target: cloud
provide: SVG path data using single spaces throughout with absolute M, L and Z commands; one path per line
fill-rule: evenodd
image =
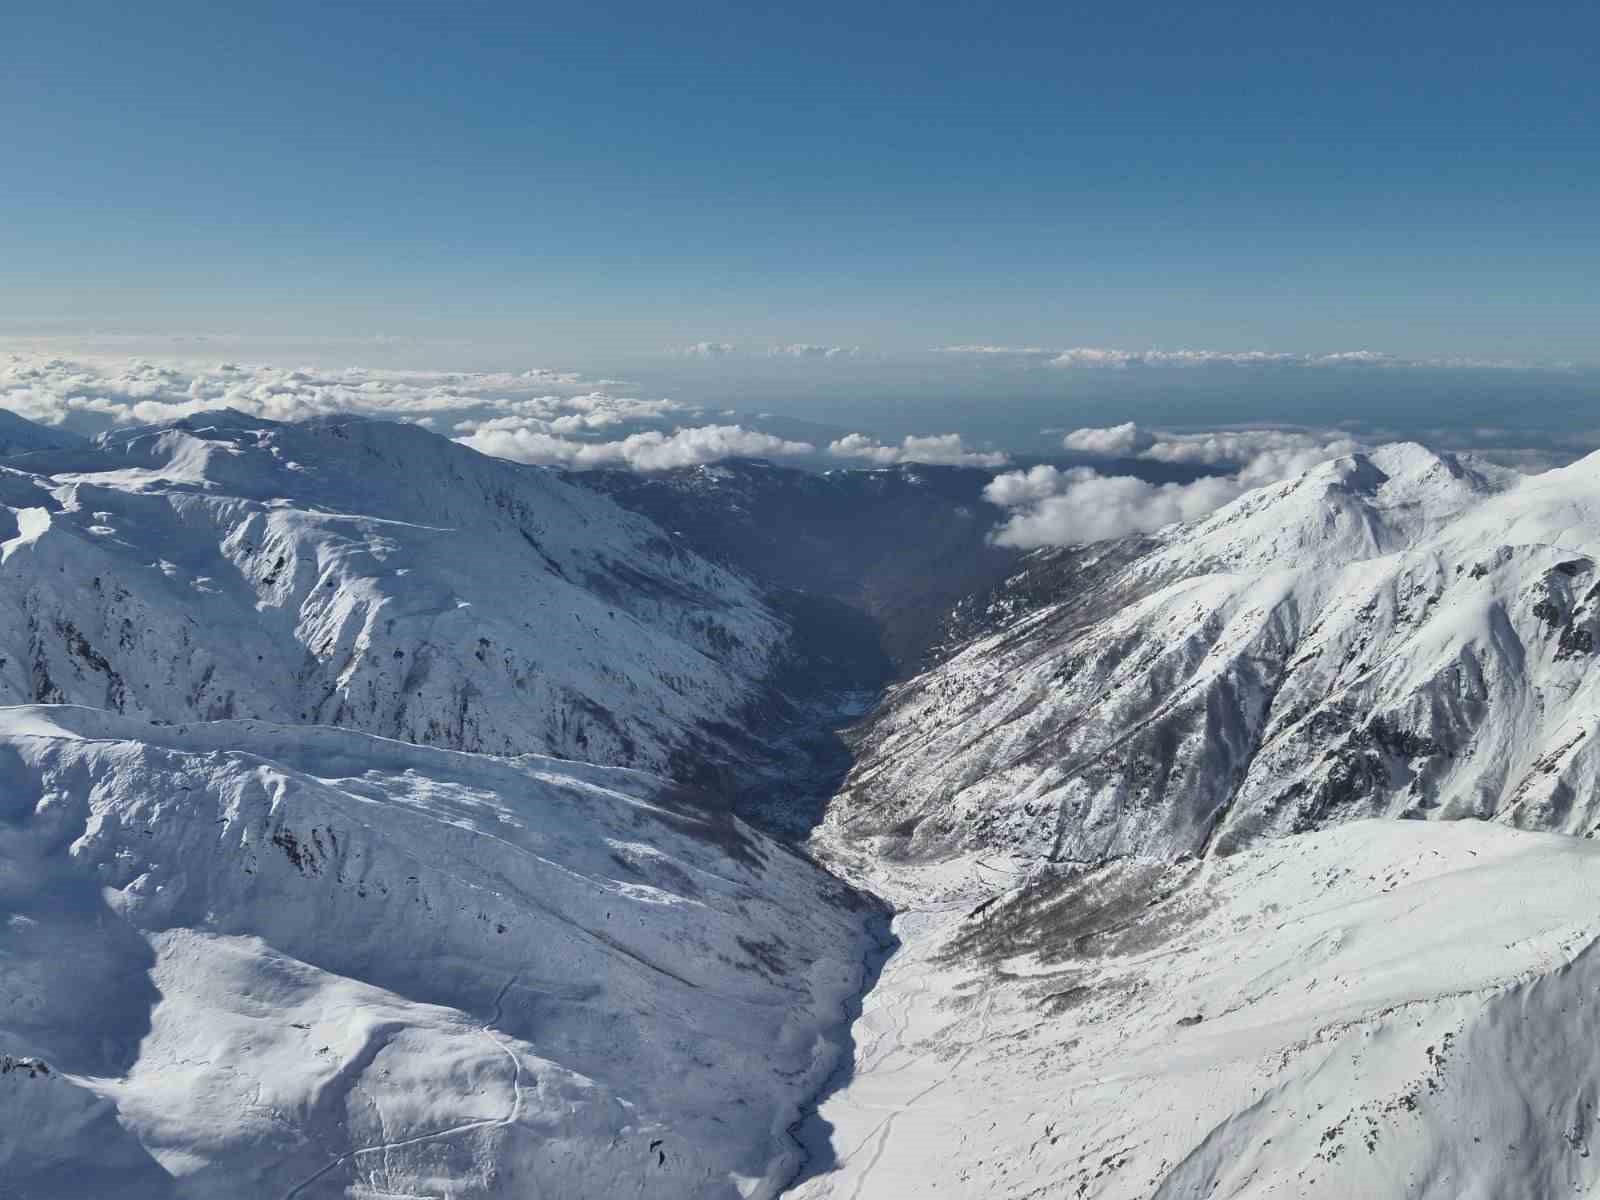
M 1087 543 L 1158 530 L 1170 524 L 1198 519 L 1254 488 L 1304 473 L 1316 464 L 1361 449 L 1361 444 L 1337 432 L 1281 430 L 1245 430 L 1162 436 L 1138 455 L 1152 461 L 1201 465 L 1236 465 L 1236 472 L 1183 483 L 1156 484 L 1128 475 L 1108 476 L 1086 466 L 1063 471 L 1049 465 L 998 475 L 984 490 L 985 499 L 1012 512 L 995 536 L 996 543 L 1024 549 Z M 1108 454 L 1121 454 L 1138 431 L 1129 426 L 1102 430 L 1080 430 L 1067 436 L 1087 435 L 1080 442 L 1116 445 Z M 1126 428 L 1126 435 L 1107 436 Z
M 1057 356 L 1061 351 L 1040 347 L 1017 346 L 986 344 L 968 344 L 936 347 L 934 353 L 995 357 L 1045 358 Z
M 642 470 L 659 470 L 737 456 L 778 456 L 815 453 L 815 446 L 727 424 L 695 424 L 685 421 L 704 410 L 669 399 L 628 397 L 606 389 L 606 381 L 545 369 L 498 373 L 465 373 L 351 369 L 330 371 L 233 364 L 157 364 L 135 359 L 84 361 L 14 354 L 0 361 L 0 405 L 49 426 L 86 418 L 99 424 L 160 423 L 223 407 L 278 421 L 345 413 L 411 421 L 449 429 L 459 441 L 489 454 L 524 462 L 570 466 L 623 465 Z
M 702 341 L 673 351 L 677 356 L 710 359 L 722 358 L 735 353 L 737 348 L 734 344 L 715 342 L 708 342 Z
M 1133 421 L 1113 426 L 1098 428 L 1080 428 L 1067 433 L 1062 440 L 1062 445 L 1068 450 L 1108 457 L 1120 457 L 1132 454 L 1141 440 L 1140 430 Z
M 983 497 L 993 504 L 1008 508 L 1024 507 L 1062 494 L 1070 484 L 1100 477 L 1092 468 L 1074 468 L 1062 470 L 1050 465 L 1039 465 L 1025 471 L 1013 471 L 997 476 L 984 488 Z
M 1255 367 L 1264 366 L 1332 367 L 1413 365 L 1380 352 L 1358 350 L 1324 354 L 1306 354 L 1255 350 L 1251 351 L 1184 350 L 1168 351 L 1155 349 L 1136 351 L 1106 348 L 1080 347 L 1063 351 L 1049 360 L 1047 365 L 1056 368 L 1125 369 L 1136 367 L 1171 368 L 1190 368 L 1212 366 Z
M 772 357 L 789 357 L 803 359 L 828 359 L 857 356 L 860 352 L 860 346 L 850 346 L 817 345 L 805 343 L 772 346 L 767 353 Z
M 906 436 L 899 445 L 886 445 L 862 433 L 852 433 L 831 443 L 827 452 L 835 457 L 864 459 L 882 465 L 909 462 L 940 465 L 1001 466 L 1009 462 L 1009 456 L 1003 452 L 985 452 L 966 449 L 960 434 Z
M 703 464 L 730 457 L 783 456 L 815 453 L 811 443 L 792 441 L 733 425 L 681 427 L 668 433 L 654 430 L 634 434 L 613 442 L 582 442 L 555 436 L 542 429 L 503 419 L 488 423 L 456 441 L 489 455 L 530 464 L 576 467 L 623 465 L 636 470 L 653 471 Z
M 1195 433 L 1143 430 L 1132 421 L 1115 426 L 1082 428 L 1066 433 L 1061 442 L 1066 450 L 1102 457 L 1126 457 L 1134 454 L 1149 461 L 1200 466 L 1235 465 L 1246 478 L 1276 479 L 1289 476 L 1328 458 L 1356 451 L 1362 444 L 1340 431 L 1285 428 L 1233 429 Z
M 289 420 L 344 413 L 404 418 L 456 413 L 464 417 L 510 414 L 551 422 L 574 415 L 591 427 L 691 410 L 670 400 L 639 400 L 604 391 L 616 383 L 548 369 L 492 373 L 423 372 L 351 368 L 333 371 L 224 362 L 208 364 L 154 363 L 139 359 L 77 360 L 15 353 L 0 361 L 0 405 L 42 423 L 57 425 L 77 414 L 93 414 L 117 423 L 160 423 L 223 407 L 270 419 Z
M 1249 462 L 1270 454 L 1284 454 L 1288 456 L 1333 448 L 1333 454 L 1323 453 L 1323 458 L 1349 453 L 1357 447 L 1355 440 L 1334 430 L 1277 429 L 1229 429 L 1205 434 L 1157 434 L 1152 444 L 1138 456 L 1156 462 L 1193 462 L 1197 464 L 1215 464 L 1219 462 Z
M 1513 363 L 1452 359 L 1409 359 L 1373 350 L 1353 350 L 1325 353 L 1311 353 L 1255 350 L 1180 349 L 1174 350 L 1082 346 L 1063 348 L 977 344 L 938 347 L 936 352 L 991 360 L 1012 359 L 1036 363 L 1050 368 L 1122 371 L 1137 368 L 1260 367 L 1351 368 L 1362 367 L 1513 367 Z
M 1029 500 L 995 534 L 995 543 L 1024 549 L 1086 543 L 1122 537 L 1134 532 L 1152 532 L 1171 523 L 1196 519 L 1237 498 L 1246 489 L 1229 477 L 1214 477 L 1187 484 L 1155 484 L 1130 476 L 1103 476 L 1089 469 L 1064 473 L 1057 494 Z M 995 492 L 996 496 L 1013 494 L 1009 484 Z

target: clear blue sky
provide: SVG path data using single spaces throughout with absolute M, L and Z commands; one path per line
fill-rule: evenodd
M 1600 8 L 1592 4 L 759 4 L 64 3 L 12 6 L 0 79 L 0 330 L 430 336 L 523 346 L 540 362 L 627 362 L 695 341 L 840 343 L 907 352 L 955 342 L 1333 350 L 1595 362 L 1600 316 L 1600 91 L 1595 74 Z

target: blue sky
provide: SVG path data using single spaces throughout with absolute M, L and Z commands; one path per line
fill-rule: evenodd
M 185 334 L 437 340 L 459 359 L 517 353 L 573 365 L 644 363 L 688 342 L 849 344 L 892 355 L 956 343 L 1337 351 L 1366 347 L 1404 356 L 1594 362 L 1600 311 L 1594 52 L 1600 21 L 1594 5 L 1136 4 L 614 5 L 67 4 L 11 10 L 0 99 L 8 116 L 0 194 L 0 332 Z

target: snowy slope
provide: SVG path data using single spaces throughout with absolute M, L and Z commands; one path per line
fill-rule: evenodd
M 793 1194 L 806 1200 L 889 1200 L 902 1196 L 1132 1198 L 1404 1196 L 1434 1200 L 1529 1200 L 1586 1193 L 1600 1184 L 1597 1037 L 1600 1030 L 1600 846 L 1475 822 L 1361 821 L 1205 861 L 1124 860 L 1097 868 L 1050 868 L 1009 881 L 977 862 L 941 904 L 910 901 L 894 922 L 901 943 L 856 1023 L 854 1068 L 807 1128 L 817 1169 Z
M 875 853 L 918 861 L 992 850 L 1063 861 L 1236 850 L 1259 839 L 1369 816 L 1490 817 L 1527 828 L 1587 834 L 1600 820 L 1600 738 L 1593 736 L 1600 707 L 1600 455 L 1527 479 L 1404 444 L 1324 464 L 1297 480 L 1250 493 L 1195 525 L 1172 527 L 1153 538 L 1067 555 L 1054 593 L 999 609 L 998 627 L 938 667 L 900 686 L 857 736 L 861 757 L 830 819 L 841 844 L 876 837 Z
M 546 471 L 486 458 L 417 427 L 339 417 L 286 425 L 223 411 L 114 435 L 95 448 L 27 456 L 0 474 L 0 701 L 81 703 L 172 721 L 237 717 L 336 724 L 422 743 L 499 753 L 537 752 L 680 773 L 730 753 L 740 715 L 756 698 L 786 631 L 750 582 L 678 546 L 650 523 Z
M 859 985 L 869 907 L 814 865 L 679 787 L 636 773 L 529 757 L 498 759 L 408 745 L 347 731 L 234 721 L 166 727 L 94 709 L 40 706 L 0 709 L 0 1054 L 0 1174 L 30 1197 L 614 1196 L 772 1196 L 799 1160 L 786 1128 L 832 1068 L 842 1003 Z

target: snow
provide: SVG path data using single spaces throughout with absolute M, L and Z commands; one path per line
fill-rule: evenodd
M 834 1065 L 841 1006 L 859 985 L 870 908 L 819 868 L 678 786 L 635 773 L 528 756 L 499 759 L 407 745 L 348 731 L 235 721 L 166 727 L 82 707 L 0 709 L 0 768 L 4 773 L 4 981 L 0 999 L 0 1051 L 46 1062 L 48 1076 L 0 1078 L 0 1164 L 39 1196 L 91 1195 L 96 1181 L 116 1176 L 118 1196 L 549 1195 L 772 1196 L 797 1166 L 799 1151 L 785 1131 Z
M 757 697 L 788 632 L 751 582 L 675 545 L 649 523 L 546 471 L 492 460 L 414 427 L 343 418 L 284 425 L 224 412 L 197 416 L 171 427 L 120 432 L 93 448 L 32 455 L 0 473 L 0 500 L 17 530 L 4 540 L 0 593 L 0 702 L 78 702 L 173 722 L 240 717 L 343 725 L 413 741 L 495 753 L 538 752 L 668 772 L 687 759 L 726 759 L 737 754 L 726 732 Z
M 1599 707 L 1600 455 L 1526 481 L 1411 446 L 1333 462 L 1143 543 L 1124 544 L 1029 562 L 1029 575 L 995 605 L 993 630 L 906 684 L 853 733 L 858 763 L 811 845 L 822 860 L 895 905 L 893 948 L 853 1027 L 854 1057 L 801 1132 L 814 1157 L 794 1195 L 810 1200 L 930 1195 L 1001 1197 L 1550 1197 L 1593 1189 L 1600 981 L 1600 740 L 1592 736 Z
M 1404 445 L 1324 464 L 1297 480 L 1251 493 L 1195 525 L 1171 530 L 1132 557 L 1089 568 L 1075 596 L 1026 608 L 924 675 L 900 685 L 856 737 L 862 753 L 831 820 L 856 837 L 877 837 L 878 852 L 917 860 L 991 850 L 1070 861 L 1233 850 L 1261 839 L 1367 816 L 1491 817 L 1526 828 L 1584 834 L 1600 825 L 1600 739 L 1590 736 L 1600 704 L 1600 567 L 1600 455 L 1543 476 L 1519 478 Z
M 1530 479 L 1408 445 L 1336 460 L 1157 537 L 1030 559 L 957 654 L 910 681 L 850 733 L 857 764 L 804 850 L 754 830 L 687 780 L 717 776 L 749 749 L 790 632 L 756 583 L 558 474 L 488 459 L 419 429 L 337 417 L 287 426 L 223 410 L 0 463 L 0 1175 L 35 1197 L 716 1197 L 881 1200 L 910 1195 L 1552 1197 L 1594 1187 L 1600 941 L 1600 456 Z
M 1589 1155 L 1599 1074 L 1591 1049 L 1600 1019 L 1594 945 L 1600 924 L 1600 846 L 1484 824 L 1362 821 L 1201 862 L 1126 860 L 1088 872 L 1048 868 L 1021 878 L 975 915 L 973 901 L 906 902 L 894 925 L 901 943 L 855 1025 L 856 1057 L 847 1083 L 820 1106 L 838 1161 L 792 1193 L 805 1199 L 910 1196 L 1292 1196 L 1537 1197 L 1573 1193 L 1600 1182 Z

